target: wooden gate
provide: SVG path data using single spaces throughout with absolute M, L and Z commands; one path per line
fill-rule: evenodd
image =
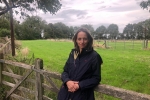
M 60 75 L 56 73 L 50 72 L 43 70 L 43 60 L 39 59 L 36 59 L 34 65 L 29 65 L 17 62 L 13 62 L 8 60 L 4 60 L 2 57 L 2 53 L 0 56 L 1 57 L 0 62 L 0 83 L 1 83 L 5 86 L 10 87 L 8 91 L 7 89 L 7 93 L 6 96 L 4 100 L 6 99 L 6 100 L 14 98 L 16 100 L 53 100 L 45 95 L 44 94 L 44 90 L 52 91 L 56 93 L 57 94 L 59 90 L 53 81 L 52 82 L 51 76 L 56 79 L 59 79 L 60 81 Z M 26 88 L 26 84 L 28 85 Z M 27 96 L 29 94 L 29 97 Z M 18 71 L 21 70 L 23 71 Z M 28 94 L 26 95 L 24 94 Z M 22 70 L 23 69 L 25 70 Z M 48 82 L 45 82 L 46 81 Z M 47 83 L 49 84 L 46 84 Z
M 60 85 L 61 83 L 60 78 L 60 74 L 53 72 L 47 71 L 43 69 L 43 60 L 37 58 L 35 61 L 34 65 L 28 65 L 23 63 L 15 62 L 3 59 L 3 54 L 0 54 L 0 84 L 1 84 L 10 88 L 7 89 L 6 97 L 3 99 L 6 100 L 10 99 L 13 100 L 52 100 L 50 97 L 45 91 L 48 90 L 49 93 L 54 92 L 56 97 L 59 90 L 58 87 L 60 87 L 55 80 L 57 80 Z M 102 84 L 99 84 L 95 89 L 95 91 L 100 93 L 115 97 L 115 98 L 119 98 L 122 100 L 150 100 L 150 95 L 139 93 L 132 91 L 119 88 Z

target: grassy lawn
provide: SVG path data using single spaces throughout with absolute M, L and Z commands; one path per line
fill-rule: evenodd
M 120 41 L 116 42 L 116 43 L 109 41 L 109 45 L 112 48 L 108 49 L 100 48 L 95 48 L 96 51 L 100 54 L 103 59 L 102 72 L 102 79 L 101 83 L 126 89 L 131 90 L 142 93 L 149 94 L 150 96 L 150 50 L 143 50 L 142 47 L 142 43 L 143 42 L 139 41 L 134 42 L 134 47 L 132 40 L 130 43 L 128 42 L 125 43 Z M 45 69 L 61 73 L 64 65 L 72 48 L 73 48 L 73 44 L 72 42 L 64 41 L 60 41 L 40 40 L 29 40 L 27 41 L 21 41 L 23 47 L 27 47 L 28 48 L 30 53 L 29 57 L 34 53 L 35 58 L 39 58 L 43 59 L 44 63 L 44 67 Z M 99 44 L 103 44 L 102 40 Z

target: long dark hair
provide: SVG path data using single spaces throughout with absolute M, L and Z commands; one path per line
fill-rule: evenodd
M 86 47 L 84 48 L 88 49 L 92 49 L 93 47 L 93 39 L 89 31 L 85 28 L 80 28 L 75 34 L 73 38 L 74 46 L 74 47 L 78 52 L 79 50 L 79 48 L 76 41 L 77 40 L 77 36 L 79 32 L 85 32 L 87 36 L 88 40 L 88 43 Z

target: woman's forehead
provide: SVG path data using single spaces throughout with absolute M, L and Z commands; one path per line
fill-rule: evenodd
M 77 37 L 87 37 L 87 34 L 85 32 L 81 31 L 77 34 Z

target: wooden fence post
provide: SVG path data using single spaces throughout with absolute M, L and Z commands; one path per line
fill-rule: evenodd
M 36 76 L 34 77 L 36 77 L 36 81 L 35 85 L 36 87 L 35 88 L 36 92 L 35 96 L 35 100 L 43 100 L 43 96 L 44 92 L 42 85 L 43 81 L 43 77 L 40 73 L 36 72 Z M 35 69 L 39 70 L 42 69 L 43 69 L 43 60 L 38 58 L 35 60 Z
M 143 49 L 145 49 L 145 40 L 144 38 L 143 45 Z
M 107 48 L 107 44 L 106 43 L 107 43 L 105 39 L 104 43 L 105 43 L 105 48 Z
M 125 48 L 125 37 L 124 39 L 124 50 Z
M 3 63 L 0 63 L 0 85 L 2 82 L 2 73 L 3 67 Z M 3 59 L 4 58 L 3 53 L 0 53 L 0 59 Z
M 148 39 L 146 39 L 146 46 L 144 47 L 148 48 Z

